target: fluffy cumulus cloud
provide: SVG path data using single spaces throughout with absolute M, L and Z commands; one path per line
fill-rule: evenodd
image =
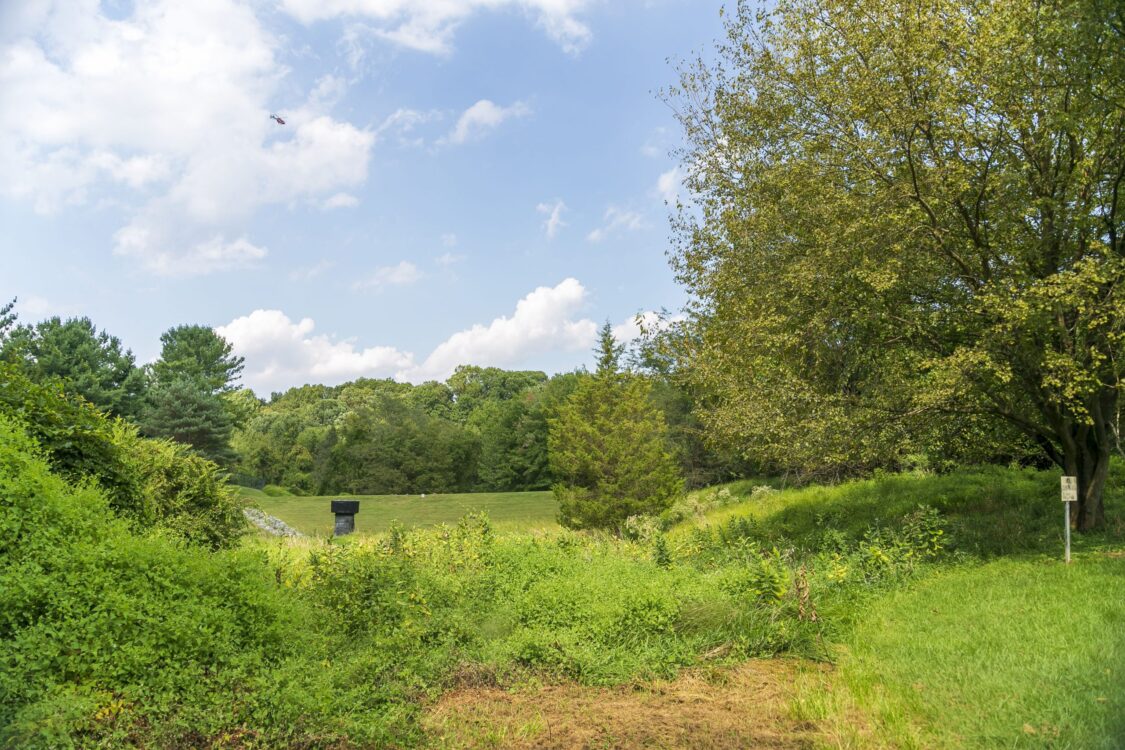
M 448 143 L 460 145 L 483 137 L 509 119 L 528 116 L 532 110 L 524 103 L 518 101 L 509 106 L 500 106 L 489 100 L 485 99 L 478 101 L 462 113 L 451 131 L 443 140 Z
M 588 351 L 595 339 L 597 326 L 591 319 L 574 319 L 585 305 L 587 293 L 582 284 L 572 277 L 553 287 L 539 287 L 519 301 L 513 314 L 497 318 L 487 325 L 478 324 L 456 333 L 437 347 L 421 364 L 400 373 L 401 378 L 417 382 L 448 377 L 459 364 L 506 367 L 515 365 L 533 356 L 551 352 Z
M 330 208 L 349 204 L 344 189 L 363 183 L 375 134 L 332 118 L 327 111 L 344 93 L 345 81 L 329 75 L 320 79 L 306 98 L 284 113 L 288 125 L 280 127 L 268 118 L 286 72 L 276 58 L 281 42 L 263 28 L 251 5 L 230 0 L 158 0 L 136 4 L 125 19 L 108 18 L 95 0 L 15 4 L 0 11 L 0 169 L 5 175 L 0 189 L 6 198 L 27 202 L 40 213 L 56 212 L 101 196 L 128 207 L 128 221 L 114 237 L 115 252 L 158 274 L 190 274 L 241 267 L 259 261 L 268 251 L 242 235 L 246 219 L 263 206 L 310 200 Z
M 346 19 L 349 23 L 345 33 L 345 42 L 352 51 L 353 62 L 362 55 L 361 40 L 366 37 L 388 40 L 402 46 L 429 53 L 446 54 L 451 50 L 453 37 L 459 25 L 481 11 L 513 10 L 524 13 L 553 40 L 569 53 L 577 54 L 588 44 L 592 36 L 589 27 L 579 19 L 592 0 L 282 0 L 282 8 L 304 23 L 336 18 Z
M 306 383 L 336 384 L 359 377 L 389 377 L 416 382 L 432 379 L 445 380 L 459 364 L 507 367 L 517 366 L 540 354 L 560 352 L 588 352 L 595 343 L 597 324 L 581 315 L 589 295 L 579 281 L 569 277 L 554 287 L 538 287 L 518 302 L 512 314 L 454 333 L 420 362 L 410 353 L 383 346 L 361 348 L 351 341 L 316 333 L 314 321 L 308 318 L 295 322 L 280 310 L 257 310 L 215 330 L 231 342 L 236 353 L 247 359 L 243 381 L 261 394 Z
M 413 357 L 392 347 L 358 348 L 353 342 L 338 340 L 328 335 L 316 334 L 314 321 L 308 318 L 295 322 L 279 310 L 256 310 L 249 315 L 237 318 L 215 330 L 230 342 L 235 352 L 246 358 L 247 365 L 243 377 L 245 383 L 260 393 L 265 393 L 307 383 L 337 384 L 363 376 L 386 377 L 413 365 Z

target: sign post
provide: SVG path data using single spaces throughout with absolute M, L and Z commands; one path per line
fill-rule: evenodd
M 1070 503 L 1077 501 L 1077 477 L 1071 476 L 1063 476 L 1061 479 L 1061 498 L 1064 506 L 1065 552 L 1065 562 L 1070 564 L 1070 539 L 1071 535 L 1070 522 Z

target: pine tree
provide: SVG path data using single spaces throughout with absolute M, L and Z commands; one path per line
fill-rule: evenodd
M 143 370 L 136 367 L 133 352 L 124 348 L 118 338 L 98 329 L 88 317 L 64 319 L 56 316 L 32 325 L 13 326 L 15 318 L 10 304 L 0 307 L 0 359 L 19 363 L 27 375 L 36 382 L 62 381 L 68 392 L 80 395 L 100 409 L 116 416 L 133 416 L 146 384 Z
M 548 444 L 552 468 L 561 481 L 553 488 L 559 503 L 559 523 L 572 528 L 608 528 L 618 530 L 626 518 L 633 515 L 654 515 L 665 509 L 683 486 L 669 448 L 667 430 L 662 416 L 649 400 L 650 386 L 642 377 L 620 372 L 618 363 L 622 348 L 616 341 L 607 322 L 599 338 L 597 373 L 583 381 L 551 422 Z
M 201 455 L 223 465 L 229 464 L 233 459 L 230 443 L 232 423 L 228 410 L 220 398 L 207 390 L 205 386 L 195 379 L 185 377 L 156 385 L 149 392 L 140 422 L 142 431 L 149 437 L 168 438 L 191 446 Z
M 162 349 L 160 358 L 152 365 L 156 382 L 165 384 L 180 378 L 189 377 L 204 385 L 209 391 L 216 394 L 235 390 L 235 384 L 244 368 L 244 358 L 233 354 L 232 344 L 208 327 L 200 325 L 181 325 L 170 329 L 161 335 Z

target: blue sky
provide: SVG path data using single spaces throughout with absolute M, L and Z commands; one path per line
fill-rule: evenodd
M 0 18 L 0 298 L 20 297 L 21 320 L 84 314 L 120 338 L 145 362 L 157 356 L 161 331 L 179 323 L 204 323 L 220 330 L 247 359 L 245 381 L 261 393 L 307 382 L 337 383 L 357 377 L 444 378 L 457 363 L 563 371 L 589 362 L 596 327 L 608 318 L 625 337 L 636 313 L 680 306 L 684 299 L 667 264 L 669 208 L 680 185 L 673 150 L 681 138 L 672 112 L 656 93 L 677 80 L 672 60 L 709 51 L 722 31 L 717 0 L 347 0 L 4 3 Z

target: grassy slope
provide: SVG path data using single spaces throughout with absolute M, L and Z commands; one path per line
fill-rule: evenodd
M 671 531 L 673 537 L 684 537 L 695 526 L 717 526 L 737 518 L 749 518 L 757 524 L 757 537 L 816 548 L 826 529 L 836 530 L 856 539 L 872 526 L 888 524 L 924 504 L 936 508 L 947 521 L 951 535 L 951 550 L 989 557 L 1037 552 L 1056 553 L 1062 550 L 1063 511 L 1059 498 L 1059 472 L 983 467 L 940 476 L 901 474 L 831 486 L 820 485 L 752 495 L 752 482 L 728 484 L 728 503 L 686 520 Z M 1115 462 L 1105 498 L 1110 535 L 1074 535 L 1075 550 L 1102 548 L 1114 539 L 1125 539 L 1125 465 Z M 698 502 L 717 496 L 714 489 L 695 493 Z
M 908 748 L 1065 748 L 1103 750 L 1125 748 L 1125 559 L 1089 552 L 1068 566 L 1052 559 L 1000 559 L 981 566 L 960 566 L 933 574 L 912 587 L 883 596 L 858 623 L 841 663 L 834 695 L 819 688 L 804 699 L 822 707 L 808 713 L 835 726 L 839 744 L 858 748 L 870 745 L 848 719 L 856 707 L 868 718 L 871 730 L 889 746 Z
M 741 518 L 752 519 L 759 538 L 816 547 L 829 528 L 857 538 L 872 524 L 884 523 L 924 503 L 940 509 L 950 529 L 950 548 L 964 553 L 961 564 L 941 564 L 906 587 L 857 603 L 844 636 L 838 668 L 832 680 L 813 679 L 802 689 L 796 713 L 831 729 L 830 747 L 969 748 L 1125 748 L 1125 557 L 1125 485 L 1118 465 L 1107 502 L 1109 532 L 1075 537 L 1076 556 L 1070 567 L 1060 563 L 1063 528 L 1056 473 L 988 468 L 939 477 L 900 475 L 830 487 L 821 486 L 750 495 L 750 484 L 729 485 L 733 502 L 678 525 L 672 537 L 687 540 L 694 526 L 716 526 Z M 716 498 L 713 490 L 698 497 L 703 503 Z
M 385 532 L 395 521 L 410 527 L 455 523 L 466 514 L 484 511 L 498 530 L 517 530 L 556 529 L 557 505 L 551 492 L 520 492 L 516 493 L 486 493 L 414 495 L 353 496 L 360 501 L 360 511 L 356 517 L 357 532 Z M 295 496 L 269 497 L 259 491 L 243 489 L 243 493 L 266 512 L 275 516 L 304 533 L 318 535 L 331 535 L 334 521 L 330 509 L 330 500 L 344 495 L 325 497 L 301 497 Z

